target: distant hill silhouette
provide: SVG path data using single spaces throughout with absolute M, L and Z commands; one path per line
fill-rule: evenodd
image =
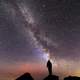
M 24 73 L 24 74 L 17 78 L 16 80 L 34 80 L 30 73 Z
M 80 77 L 74 76 L 68 76 L 70 77 L 65 77 L 64 80 L 80 80 Z
M 47 77 L 42 80 L 59 80 L 59 77 L 55 75 L 48 75 Z

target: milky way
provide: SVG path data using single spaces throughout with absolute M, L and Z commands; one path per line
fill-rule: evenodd
M 80 63 L 80 26 L 79 28 L 80 24 L 80 4 L 79 0 L 14 0 L 16 1 L 10 0 L 1 0 L 0 3 L 0 60 L 1 58 L 0 63 L 5 64 L 13 64 L 23 62 L 35 62 L 33 63 L 42 62 L 40 63 L 44 62 L 48 55 L 49 54 L 51 59 L 54 60 L 55 58 L 54 71 L 56 74 L 57 70 L 58 68 L 60 72 L 59 74 L 67 75 L 68 74 L 76 75 L 80 76 L 79 74 L 80 68 L 79 69 Z M 77 65 L 79 66 L 76 66 Z M 58 67 L 59 66 L 61 67 Z M 2 67 L 1 68 L 2 70 Z M 64 73 L 65 71 L 65 74 Z

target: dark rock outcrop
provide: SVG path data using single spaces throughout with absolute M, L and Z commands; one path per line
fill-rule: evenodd
M 59 80 L 59 77 L 55 75 L 48 75 L 47 77 L 42 80 Z
M 68 76 L 70 77 L 65 77 L 64 80 L 80 80 L 80 77 L 72 76 Z
M 22 75 L 15 80 L 34 80 L 30 73 L 26 73 Z

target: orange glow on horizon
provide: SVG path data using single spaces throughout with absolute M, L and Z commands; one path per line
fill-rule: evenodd
M 80 77 L 80 70 L 76 70 L 73 74 L 73 76 L 77 76 Z

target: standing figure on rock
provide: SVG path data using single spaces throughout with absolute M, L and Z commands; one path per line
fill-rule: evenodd
M 52 64 L 50 60 L 48 60 L 47 64 L 48 72 L 49 70 L 49 75 L 52 75 Z

